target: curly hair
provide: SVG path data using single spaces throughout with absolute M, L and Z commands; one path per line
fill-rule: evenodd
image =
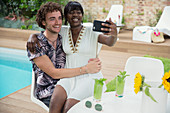
M 62 17 L 63 20 L 63 15 L 61 6 L 57 3 L 53 2 L 47 2 L 46 4 L 42 5 L 41 6 L 36 15 L 36 21 L 39 26 L 40 27 L 44 29 L 45 29 L 45 26 L 41 23 L 46 20 L 46 17 L 47 13 L 51 12 L 51 13 L 55 11 L 59 11 L 61 13 Z
M 83 7 L 82 6 L 79 2 L 75 1 L 69 1 L 65 7 L 64 10 L 65 24 L 66 26 L 67 24 L 67 14 L 72 11 L 75 10 L 80 10 L 83 16 L 84 14 Z

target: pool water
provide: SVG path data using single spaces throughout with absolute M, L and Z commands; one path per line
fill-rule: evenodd
M 14 92 L 27 86 L 31 84 L 32 72 L 32 65 L 27 56 L 27 52 L 25 50 L 9 49 L 0 47 L 0 98 L 2 98 Z

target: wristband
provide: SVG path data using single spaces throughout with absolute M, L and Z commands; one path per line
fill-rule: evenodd
M 85 71 L 88 75 L 88 69 L 86 65 L 85 66 Z

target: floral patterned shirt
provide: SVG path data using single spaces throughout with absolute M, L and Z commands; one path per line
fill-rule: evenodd
M 52 62 L 54 64 L 55 68 L 64 68 L 66 60 L 65 54 L 63 50 L 61 41 L 62 39 L 61 35 L 58 36 L 57 41 L 56 49 L 48 42 L 47 38 L 43 35 L 43 30 L 38 37 L 39 43 L 41 47 L 38 47 L 38 45 L 36 45 L 36 53 L 34 54 L 32 53 L 27 49 L 29 59 L 31 60 L 33 66 L 33 70 L 35 74 L 36 78 L 36 87 L 35 94 L 39 100 L 40 99 L 45 98 L 51 96 L 54 90 L 56 83 L 60 80 L 58 79 L 54 79 L 50 76 L 48 75 L 44 72 L 34 63 L 33 59 L 44 55 L 47 55 Z

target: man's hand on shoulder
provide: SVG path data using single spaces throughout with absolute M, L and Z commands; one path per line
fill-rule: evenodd
M 37 44 L 39 48 L 40 46 L 37 36 L 40 34 L 38 33 L 36 34 L 31 34 L 27 42 L 26 46 L 28 50 L 32 53 L 33 53 L 37 52 L 35 50 L 36 44 Z

